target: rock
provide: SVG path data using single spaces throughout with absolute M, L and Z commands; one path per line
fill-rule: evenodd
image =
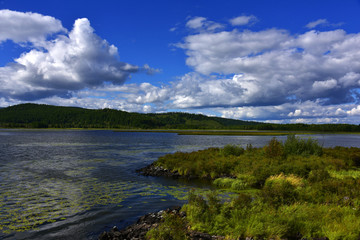
M 188 234 L 189 238 L 192 240 L 221 240 L 225 239 L 225 237 L 219 236 L 213 236 L 209 234 L 205 233 L 198 232 L 194 231 L 190 231 Z
M 158 212 L 152 213 L 147 214 L 139 218 L 136 223 L 129 226 L 124 229 L 120 230 L 119 231 L 115 225 L 109 232 L 104 232 L 97 238 L 100 240 L 144 240 L 147 232 L 151 229 L 157 227 L 163 218 L 163 214 L 172 212 L 176 214 L 180 214 L 180 207 L 174 207 L 166 210 L 162 210 Z
M 209 175 L 200 177 L 198 176 L 189 174 L 181 175 L 180 174 L 177 170 L 173 171 L 164 168 L 160 166 L 156 166 L 153 162 L 151 164 L 143 168 L 136 170 L 136 172 L 142 174 L 140 175 L 149 176 L 156 176 L 167 177 L 171 177 L 176 179 L 181 178 L 189 180 L 200 179 L 211 180 L 215 179 Z M 220 177 L 224 177 L 235 178 L 234 176 L 228 175 L 220 175 L 222 176 L 217 176 L 216 178 Z
M 151 229 L 156 228 L 161 222 L 163 218 L 163 213 L 169 213 L 176 214 L 183 218 L 186 217 L 186 213 L 180 211 L 181 207 L 175 207 L 160 211 L 159 212 L 151 213 L 145 215 L 139 218 L 136 223 L 129 226 L 124 229 L 120 230 L 115 226 L 108 232 L 104 232 L 100 235 L 98 239 L 101 240 L 145 240 L 146 233 Z M 193 231 L 189 229 L 186 235 L 192 240 L 222 240 L 226 238 L 219 236 L 213 236 L 209 234 Z
M 135 171 L 145 176 L 161 176 L 177 178 L 182 177 L 178 172 L 179 171 L 171 171 L 160 166 L 155 166 L 155 164 L 153 163 L 143 168 L 137 170 Z

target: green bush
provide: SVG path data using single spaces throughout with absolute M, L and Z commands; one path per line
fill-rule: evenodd
M 234 180 L 233 178 L 218 178 L 213 181 L 213 183 L 214 185 L 220 188 L 231 188 L 232 184 Z
M 237 178 L 218 178 L 213 181 L 213 184 L 218 187 L 220 188 L 229 189 L 236 191 L 239 191 L 247 189 L 252 185 L 256 182 L 255 181 L 254 178 L 248 177 L 244 177 L 243 179 Z
M 268 145 L 265 146 L 264 149 L 266 156 L 270 158 L 282 157 L 284 153 L 284 148 L 281 142 L 279 141 L 275 138 L 275 137 L 271 139 Z
M 261 195 L 264 201 L 272 205 L 273 206 L 277 207 L 281 205 L 288 205 L 293 203 L 297 200 L 298 196 L 298 192 L 296 190 L 297 185 L 295 185 L 290 181 L 285 178 L 282 178 L 279 177 L 275 178 L 271 178 L 267 179 L 263 188 L 261 192 Z
M 231 204 L 233 207 L 238 208 L 250 207 L 251 203 L 253 200 L 253 198 L 247 194 L 243 193 L 239 193 L 232 201 Z
M 223 149 L 221 149 L 221 152 L 225 157 L 230 156 L 239 156 L 244 153 L 245 150 L 242 147 L 234 145 L 227 144 L 229 145 L 225 145 Z
M 146 237 L 147 239 L 152 240 L 184 240 L 189 239 L 186 234 L 187 225 L 185 219 L 181 217 L 178 215 L 170 213 L 166 213 L 163 217 L 163 222 L 159 224 L 158 228 L 154 228 L 147 232 Z
M 331 177 L 328 171 L 324 169 L 320 169 L 318 170 L 313 170 L 309 173 L 308 180 L 308 181 L 312 183 L 319 182 L 326 180 Z
M 298 138 L 293 135 L 288 135 L 287 139 L 284 144 L 284 153 L 287 155 L 303 155 L 307 156 L 310 155 L 314 155 L 321 156 L 323 153 L 322 147 L 318 144 L 317 140 L 316 140 L 309 138 L 307 140 Z
M 243 193 L 241 193 L 230 202 L 226 202 L 220 203 L 217 198 L 213 195 L 214 200 L 203 201 L 202 196 L 196 196 L 195 199 L 202 199 L 200 204 L 195 201 L 190 202 L 183 207 L 187 214 L 187 219 L 194 230 L 202 231 L 215 235 L 219 235 L 226 236 L 226 239 L 244 239 L 248 238 L 259 239 L 304 239 L 323 238 L 327 237 L 331 240 L 342 239 L 357 240 L 360 236 L 360 221 L 358 208 L 360 204 L 356 205 L 342 205 L 338 203 L 317 204 L 290 200 L 292 204 L 285 200 L 285 204 L 277 205 L 258 197 L 252 197 Z M 282 187 L 281 191 L 276 192 L 283 196 L 288 195 L 287 192 L 293 193 L 293 188 L 297 185 L 302 185 L 302 180 L 295 176 L 290 176 L 280 175 L 268 180 L 262 192 L 271 182 L 274 191 L 274 185 Z M 355 182 L 351 184 L 359 184 Z

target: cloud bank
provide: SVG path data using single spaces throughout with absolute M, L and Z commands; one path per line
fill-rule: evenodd
M 186 64 L 193 68 L 194 72 L 188 73 L 169 86 L 160 88 L 152 88 L 148 93 L 154 98 L 138 97 L 138 103 L 146 103 L 167 102 L 166 108 L 177 109 L 215 109 L 225 117 L 259 120 L 271 119 L 277 121 L 282 120 L 292 122 L 304 121 L 309 122 L 338 122 L 343 118 L 355 116 L 359 108 L 360 70 L 360 34 L 347 34 L 344 30 L 320 31 L 311 30 L 301 34 L 294 34 L 282 29 L 269 29 L 258 31 L 232 29 L 215 31 L 207 29 L 210 24 L 207 19 L 199 17 L 188 21 L 187 26 L 191 25 L 196 28 L 199 32 L 190 34 L 177 46 L 185 51 L 187 56 Z
M 254 32 L 248 30 L 241 31 L 235 30 L 212 33 L 208 32 L 187 36 L 184 42 L 178 46 L 185 50 L 188 56 L 186 63 L 198 73 L 208 76 L 219 74 L 226 76 L 233 75 L 232 79 L 219 79 L 213 80 L 209 77 L 207 82 L 208 96 L 212 94 L 210 89 L 222 89 L 223 96 L 215 95 L 209 99 L 209 106 L 215 101 L 221 101 L 236 89 L 237 93 L 232 96 L 232 101 L 227 101 L 229 106 L 239 106 L 243 105 L 262 106 L 285 103 L 290 99 L 294 101 L 302 101 L 322 99 L 325 104 L 335 104 L 355 102 L 359 100 L 359 93 L 353 90 L 360 88 L 360 65 L 358 59 L 360 59 L 360 34 L 348 34 L 342 30 L 337 30 L 325 32 L 311 31 L 298 35 L 292 35 L 284 30 L 272 29 Z

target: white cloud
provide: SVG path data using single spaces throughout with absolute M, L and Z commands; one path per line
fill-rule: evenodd
M 318 20 L 308 23 L 305 27 L 309 29 L 311 29 L 315 28 L 319 26 L 326 27 L 338 27 L 344 24 L 342 23 L 344 22 L 335 23 L 331 23 L 326 19 L 318 19 Z
M 203 17 L 194 17 L 187 21 L 186 26 L 187 27 L 193 30 L 200 31 L 215 31 L 215 30 L 223 28 L 223 25 L 212 21 L 210 21 Z
M 0 42 L 7 40 L 11 40 L 18 43 L 21 42 L 27 42 L 38 43 L 44 41 L 47 36 L 55 33 L 62 32 L 66 32 L 66 29 L 62 26 L 61 22 L 53 17 L 49 16 L 45 16 L 37 13 L 27 12 L 26 13 L 9 10 L 5 9 L 0 11 Z
M 347 111 L 348 114 L 352 116 L 360 116 L 360 105 L 358 105 L 358 106 L 351 109 L 352 110 Z
M 226 32 L 224 26 L 201 17 L 195 17 L 186 22 L 191 33 L 177 46 L 185 50 L 187 55 L 186 64 L 194 69 L 177 80 L 159 87 L 146 82 L 139 84 L 123 84 L 129 74 L 140 71 L 150 73 L 159 72 L 147 65 L 140 67 L 120 62 L 117 48 L 95 34 L 87 19 L 78 19 L 69 33 L 58 34 L 53 41 L 42 41 L 42 46 L 23 54 L 11 64 L 0 68 L 0 106 L 4 106 L 24 100 L 32 100 L 43 103 L 68 106 L 77 106 L 89 108 L 110 108 L 140 112 L 161 112 L 170 109 L 200 112 L 217 113 L 224 117 L 248 120 L 279 122 L 304 122 L 308 123 L 345 122 L 358 124 L 360 91 L 360 34 L 348 34 L 342 30 L 338 30 L 323 32 L 311 30 L 302 34 L 293 35 L 287 31 L 279 29 L 269 29 L 260 31 L 240 30 L 234 29 Z
M 350 103 L 355 101 L 353 90 L 360 87 L 360 65 L 357 60 L 360 56 L 360 34 L 348 34 L 342 30 L 337 30 L 325 32 L 310 31 L 303 34 L 293 35 L 286 31 L 278 29 L 270 29 L 255 32 L 247 30 L 243 31 L 238 30 L 215 32 L 202 32 L 187 36 L 178 47 L 183 48 L 188 56 L 186 63 L 199 73 L 206 75 L 207 80 L 201 85 L 207 85 L 209 89 L 220 89 L 227 94 L 221 95 L 215 96 L 203 87 L 199 88 L 203 93 L 192 94 L 190 98 L 183 98 L 182 105 L 187 102 L 186 106 L 190 107 L 192 101 L 194 107 L 206 106 L 212 106 L 215 99 L 221 99 L 216 101 L 228 106 L 251 106 L 280 104 L 287 102 L 291 99 L 301 101 L 324 99 L 324 104 Z M 221 77 L 213 78 L 220 75 L 228 76 L 242 74 L 236 81 Z M 200 102 L 196 100 L 196 96 L 208 96 L 208 105 L 204 101 Z M 238 94 L 229 94 L 228 93 L 236 90 Z M 192 84 L 196 84 L 195 78 Z
M 191 19 L 186 23 L 186 26 L 189 28 L 197 29 L 198 28 L 202 28 L 204 25 L 205 20 L 206 22 L 206 18 L 202 17 L 195 17 Z
M 327 25 L 330 23 L 326 20 L 328 19 L 318 19 L 318 20 L 311 22 L 306 25 L 307 28 L 311 29 L 316 27 L 320 25 Z
M 248 25 L 248 24 L 253 22 L 257 20 L 257 18 L 255 16 L 251 15 L 250 16 L 242 15 L 243 16 L 239 16 L 231 19 L 230 20 L 231 25 L 235 26 L 239 26 Z
M 94 33 L 94 29 L 90 25 L 89 19 L 83 18 L 75 21 L 73 29 L 66 35 L 57 35 L 55 40 L 51 41 L 44 41 L 41 48 L 24 53 L 11 64 L 0 68 L 0 96 L 10 98 L 26 100 L 40 99 L 55 95 L 65 97 L 72 91 L 76 91 L 86 88 L 90 88 L 101 85 L 105 82 L 110 82 L 114 84 L 123 84 L 129 75 L 140 70 L 150 73 L 158 70 L 151 69 L 147 64 L 143 68 L 119 61 L 118 50 L 114 45 L 110 45 L 107 41 L 102 39 Z M 30 33 L 28 39 L 32 38 Z M 44 25 L 49 23 L 45 21 Z M 23 39 L 27 39 L 24 35 Z M 43 20 L 41 17 L 39 21 Z
M 315 81 L 312 86 L 314 92 L 321 92 L 329 90 L 334 88 L 338 85 L 336 80 L 334 79 L 328 79 L 330 80 L 320 81 Z
M 358 124 L 358 119 L 356 118 L 356 114 L 360 114 L 360 107 L 357 107 L 353 104 L 332 105 L 324 106 L 321 102 L 305 101 L 307 102 L 287 103 L 279 105 L 251 107 L 221 108 L 217 110 L 222 113 L 222 117 L 231 118 L 250 120 L 255 120 L 267 122 L 282 123 L 300 123 L 298 122 L 307 123 L 336 123 L 345 121 L 349 123 Z

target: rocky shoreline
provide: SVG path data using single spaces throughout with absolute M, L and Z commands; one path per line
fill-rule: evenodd
M 139 218 L 136 223 L 132 224 L 124 229 L 120 230 L 115 226 L 108 232 L 104 232 L 99 236 L 98 240 L 145 240 L 146 233 L 150 230 L 159 226 L 163 219 L 164 214 L 175 214 L 184 219 L 186 216 L 185 212 L 181 212 L 181 207 L 174 207 L 167 209 L 152 213 L 149 213 Z M 209 234 L 193 231 L 189 229 L 186 234 L 190 240 L 222 240 L 226 238 L 219 236 L 213 236 Z
M 165 177 L 170 177 L 175 179 L 179 179 L 179 178 L 188 180 L 192 180 L 196 179 L 208 181 L 213 181 L 215 178 L 210 177 L 209 175 L 200 177 L 195 175 L 185 174 L 187 175 L 180 175 L 180 174 L 177 170 L 173 171 L 172 171 L 161 166 L 157 166 L 153 163 L 151 163 L 151 164 L 143 168 L 136 170 L 136 172 L 144 176 Z M 215 177 L 217 178 L 235 178 L 235 176 L 229 175 L 222 175 L 220 176 Z
M 160 166 L 156 166 L 154 163 L 151 163 L 151 164 L 143 168 L 136 170 L 136 172 L 142 174 L 140 175 L 149 176 L 163 177 L 182 178 L 189 178 L 186 176 L 187 177 L 180 175 L 178 171 L 172 171 L 164 168 Z
M 192 180 L 196 179 L 209 180 L 215 180 L 209 176 L 197 177 L 199 176 L 187 174 L 185 175 L 180 175 L 180 174 L 177 170 L 173 171 L 172 171 L 161 166 L 158 166 L 153 163 L 151 163 L 151 164 L 143 168 L 136 170 L 136 172 L 144 176 L 164 177 L 171 177 L 175 179 L 181 178 L 182 179 Z M 235 176 L 226 175 L 222 175 L 224 176 L 217 176 L 220 177 L 227 177 L 232 178 Z
M 156 228 L 160 225 L 164 218 L 163 219 L 164 214 L 173 214 L 177 215 L 182 218 L 186 218 L 186 213 L 181 211 L 181 207 L 168 208 L 168 209 L 146 214 L 138 219 L 137 222 L 125 228 L 120 230 L 115 226 L 111 230 L 107 232 L 103 232 L 98 238 L 100 240 L 146 240 L 146 235 L 149 230 Z M 166 177 L 190 179 L 195 179 L 198 177 L 187 175 L 180 175 L 178 171 L 171 171 L 160 166 L 157 166 L 153 163 L 145 167 L 135 171 L 142 175 L 147 176 Z M 191 230 L 190 226 L 187 225 L 186 232 L 187 239 L 194 240 L 223 240 L 226 238 L 223 236 L 213 236 L 209 234 L 195 231 Z M 329 240 L 327 237 L 321 237 L 319 238 L 313 238 L 310 240 Z M 303 240 L 309 240 L 300 236 L 295 239 Z M 247 237 L 243 240 L 254 240 L 250 237 Z M 226 177 L 232 177 L 230 176 L 223 176 Z
M 152 213 L 149 213 L 139 218 L 136 223 L 129 226 L 124 229 L 120 230 L 115 226 L 108 232 L 103 232 L 98 238 L 98 240 L 146 240 L 146 235 L 148 231 L 159 226 L 163 219 L 164 214 L 175 214 L 182 218 L 186 218 L 186 213 L 180 211 L 182 207 L 174 207 Z M 186 234 L 188 240 L 223 240 L 227 239 L 223 236 L 219 236 L 211 235 L 206 233 L 198 232 L 191 230 L 188 226 Z M 299 236 L 298 240 L 330 240 L 326 237 L 313 238 L 309 239 Z M 255 238 L 247 237 L 243 240 L 253 240 Z M 287 238 L 282 240 L 288 240 Z

